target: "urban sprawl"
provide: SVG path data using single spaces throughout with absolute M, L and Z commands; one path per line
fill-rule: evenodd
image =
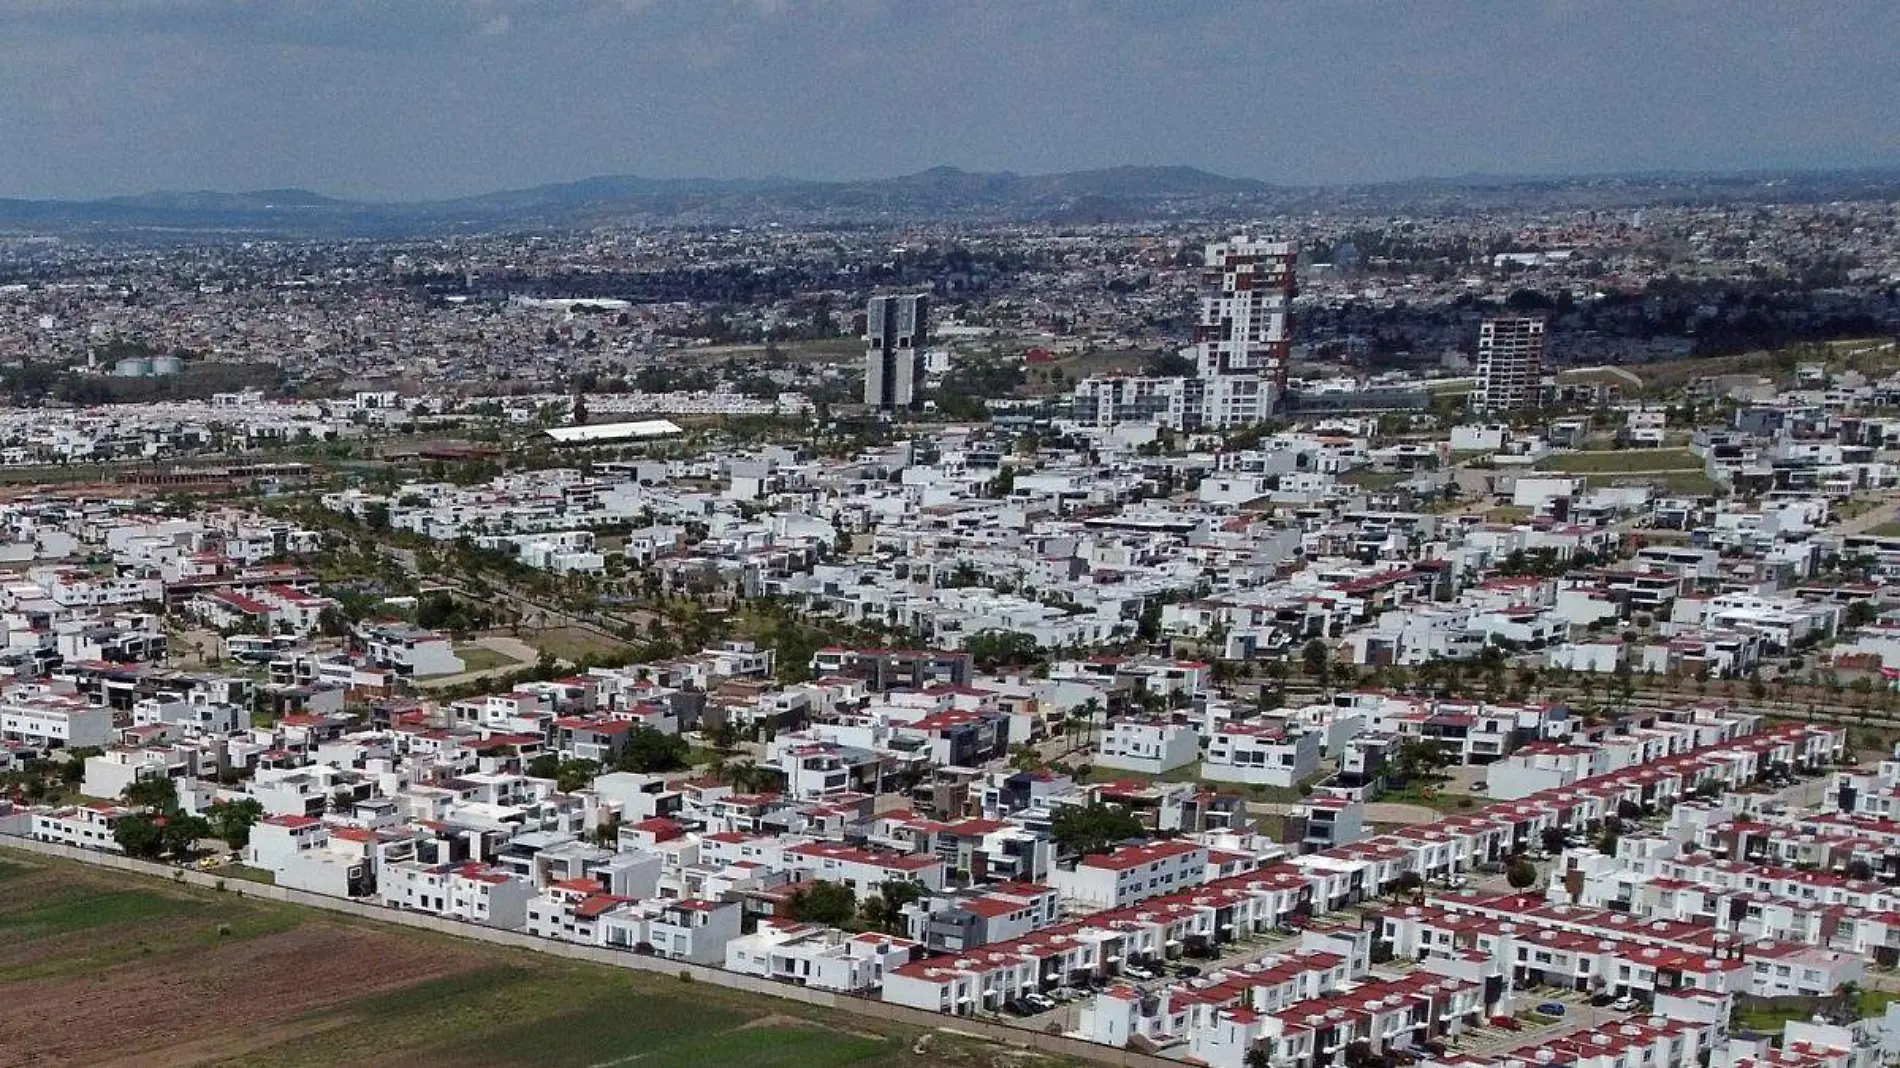
M 1222 1068 L 1868 1068 L 1900 1058 L 1900 273 L 1892 204 L 1839 202 L 1076 226 L 662 229 L 372 240 L 115 241 L 0 235 L 0 843 L 64 845 L 732 973 Z

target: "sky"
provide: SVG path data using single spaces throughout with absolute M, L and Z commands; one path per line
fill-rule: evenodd
M 1819 168 L 1900 165 L 1900 3 L 1893 0 L 674 0 L 0 0 L 0 196 L 81 198 L 166 189 L 308 188 L 334 195 L 391 201 L 447 197 L 591 176 L 875 178 L 942 166 L 1037 173 L 1129 164 L 1180 164 L 1288 184 L 1327 184 L 1469 174 L 1575 174 L 1667 169 Z

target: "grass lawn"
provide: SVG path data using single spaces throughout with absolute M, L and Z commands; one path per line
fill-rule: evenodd
M 1900 537 L 1900 521 L 1888 521 L 1876 525 L 1870 528 L 1866 533 L 1880 537 Z
M 1862 988 L 1858 991 L 1855 1001 L 1856 1016 L 1863 1019 L 1879 1017 L 1885 1014 L 1887 1004 L 1900 998 L 1900 993 L 1892 990 L 1871 988 Z
M 1091 765 L 1085 781 L 1091 783 L 1099 783 L 1121 781 L 1160 782 L 1191 782 L 1200 780 L 1200 765 L 1198 761 L 1157 775 Z
M 1388 490 L 1407 480 L 1411 475 L 1401 472 L 1386 472 L 1367 470 L 1354 470 L 1340 477 L 1339 481 L 1370 491 L 1381 491 Z
M 274 886 L 274 876 L 271 872 L 239 863 L 234 863 L 215 868 L 215 874 L 221 878 L 234 879 Z
M 1415 782 L 1398 791 L 1390 791 L 1375 799 L 1375 803 L 1387 803 L 1421 805 L 1446 813 L 1457 813 L 1472 809 L 1483 803 L 1482 799 L 1467 794 L 1451 793 L 1430 785 Z
M 1687 449 L 1660 448 L 1586 451 L 1561 454 L 1548 458 L 1539 465 L 1542 469 L 1572 473 L 1619 473 L 1643 471 L 1701 470 L 1705 467 L 1702 460 Z
M 626 644 L 579 628 L 561 627 L 534 633 L 522 633 L 522 639 L 538 650 L 549 654 L 558 660 L 575 664 L 586 656 L 621 651 Z
M 1760 1007 L 1744 1009 L 1738 1007 L 1731 1022 L 1732 1029 L 1774 1034 L 1781 1032 L 1787 1023 L 1793 1021 L 1804 1021 L 1810 1018 L 1811 1011 L 1796 1007 Z
M 911 1053 L 924 1028 L 881 1022 L 654 974 L 639 973 L 406 929 L 0 849 L 0 982 L 8 990 L 8 1053 L 35 1063 L 94 1063 L 109 1059 L 167 1064 L 324 1065 L 371 1062 L 493 1066 L 641 1064 L 812 1068 L 929 1067 L 1001 1063 L 1002 1047 L 938 1031 L 927 1054 Z M 230 991 L 243 999 L 244 1012 L 232 1012 L 230 999 L 204 996 L 206 990 Z M 1061 1068 L 1077 1061 L 1037 1055 L 1038 1066 Z
M 1666 492 L 1679 494 L 1702 495 L 1716 493 L 1720 487 L 1699 470 L 1680 470 L 1659 472 L 1639 472 L 1608 477 L 1594 476 L 1587 480 L 1594 486 L 1634 484 L 1653 485 Z

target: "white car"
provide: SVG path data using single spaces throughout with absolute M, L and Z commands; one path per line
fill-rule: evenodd
M 1123 969 L 1123 974 L 1129 977 L 1137 980 L 1148 981 L 1156 978 L 1155 973 L 1138 966 L 1130 966 Z
M 1611 1003 L 1610 1008 L 1616 1011 L 1623 1012 L 1630 1012 L 1636 1010 L 1640 1004 L 1635 998 L 1625 996 Z

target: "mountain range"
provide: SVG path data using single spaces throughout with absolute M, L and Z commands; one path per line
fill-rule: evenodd
M 1900 196 L 1900 169 L 1798 173 L 1604 175 L 1573 177 L 1467 176 L 1348 186 L 1290 186 L 1219 175 L 1185 166 L 1125 166 L 1038 175 L 968 171 L 946 166 L 891 178 L 844 181 L 790 179 L 669 179 L 605 176 L 450 199 L 413 202 L 377 202 L 342 199 L 294 188 L 242 192 L 164 191 L 92 200 L 0 199 L 0 231 L 135 236 L 147 238 L 393 236 L 444 232 L 560 228 L 627 222 L 715 226 L 757 224 L 873 226 L 932 221 L 1097 223 L 1158 219 L 1223 219 L 1322 210 L 1453 212 L 1517 206 L 1613 209 L 1655 203 L 1802 201 Z

